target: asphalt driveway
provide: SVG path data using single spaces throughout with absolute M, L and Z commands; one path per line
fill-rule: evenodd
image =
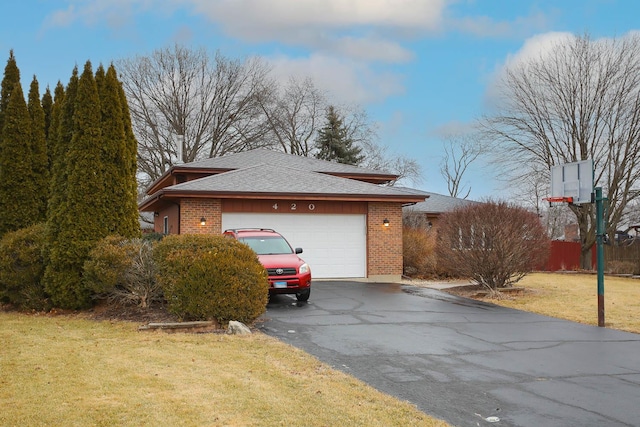
M 306 351 L 329 365 L 355 376 L 381 391 L 413 403 L 422 411 L 460 427 L 489 425 L 506 426 L 640 426 L 640 335 L 584 325 L 523 312 L 449 295 L 440 291 L 399 285 L 334 281 L 314 282 L 309 303 L 297 303 L 294 296 L 284 295 L 272 297 L 260 327 L 265 333 Z

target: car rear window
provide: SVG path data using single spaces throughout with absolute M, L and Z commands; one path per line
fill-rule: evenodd
M 293 253 L 292 249 L 285 239 L 279 236 L 272 237 L 240 237 L 238 240 L 246 244 L 254 250 L 259 255 L 264 255 L 287 254 Z

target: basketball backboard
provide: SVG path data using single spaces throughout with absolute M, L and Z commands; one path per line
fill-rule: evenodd
M 593 174 L 593 162 L 591 158 L 586 160 L 580 161 L 551 167 L 551 197 L 556 198 L 560 197 L 565 198 L 572 198 L 574 204 L 591 203 L 594 183 Z

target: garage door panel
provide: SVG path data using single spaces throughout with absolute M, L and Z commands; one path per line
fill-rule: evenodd
M 303 214 L 267 214 L 245 213 L 223 213 L 222 218 L 223 229 L 236 228 L 271 228 L 282 234 L 294 248 L 299 247 L 303 249 L 302 258 L 309 263 L 314 278 L 321 278 L 366 277 L 366 216 L 361 214 L 342 215 L 320 214 L 307 215 Z

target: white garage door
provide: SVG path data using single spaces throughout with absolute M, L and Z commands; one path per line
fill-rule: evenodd
M 361 278 L 366 276 L 366 216 L 362 214 L 315 214 L 311 215 L 301 214 L 267 214 L 245 213 L 222 213 L 222 230 L 234 228 L 271 228 L 283 235 L 294 248 L 299 247 L 303 248 L 302 258 L 309 264 L 314 278 Z

